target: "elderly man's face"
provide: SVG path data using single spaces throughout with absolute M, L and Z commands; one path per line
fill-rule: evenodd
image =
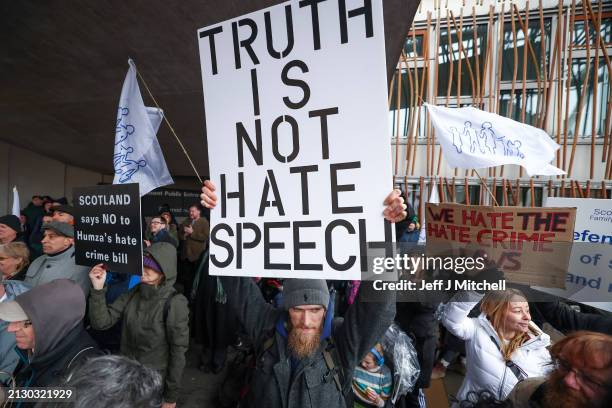
M 44 231 L 44 236 L 42 240 L 43 251 L 45 254 L 52 255 L 63 251 L 71 246 L 73 242 L 73 238 L 66 237 L 52 230 L 48 229 Z
M 289 314 L 291 326 L 288 338 L 288 342 L 289 348 L 294 355 L 299 358 L 304 358 L 310 355 L 316 351 L 320 344 L 320 338 L 323 328 L 323 323 L 325 316 L 325 308 L 319 305 L 302 305 L 289 309 Z
M 13 229 L 8 226 L 4 224 L 0 224 L 0 244 L 6 244 L 12 242 L 16 237 L 17 233 Z
M 17 347 L 23 350 L 29 350 L 34 349 L 35 345 L 35 335 L 33 326 L 31 321 L 28 320 L 24 321 L 20 321 L 8 323 L 7 332 L 11 333 L 15 333 L 16 343 Z

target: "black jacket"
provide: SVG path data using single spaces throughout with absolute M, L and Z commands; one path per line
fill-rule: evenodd
M 612 317 L 609 315 L 602 315 L 591 313 L 582 313 L 575 310 L 565 303 L 558 301 L 552 302 L 534 302 L 529 305 L 538 311 L 547 322 L 551 324 L 556 329 L 564 333 L 582 330 L 594 331 L 612 335 Z
M 427 388 L 430 384 L 430 379 L 435 360 L 435 354 L 438 336 L 438 326 L 439 322 L 435 319 L 434 314 L 437 308 L 437 303 L 413 302 L 398 302 L 397 307 L 397 315 L 395 320 L 402 330 L 413 337 L 418 356 L 420 368 L 420 373 L 419 378 L 416 384 L 416 388 Z
M 57 386 L 63 383 L 71 372 L 85 362 L 88 358 L 103 354 L 99 349 L 95 342 L 84 329 L 81 325 L 75 328 L 65 336 L 61 343 L 50 352 L 39 358 L 29 360 L 28 352 L 24 350 L 19 350 L 20 360 L 14 372 L 17 387 L 44 387 Z
M 84 329 L 82 323 L 85 312 L 85 297 L 82 288 L 71 280 L 59 279 L 49 283 L 38 286 L 14 298 L 31 321 L 34 330 L 35 346 L 33 350 L 19 350 L 20 361 L 14 372 L 17 387 L 45 387 L 62 385 L 69 373 L 92 356 L 101 354 L 95 342 Z M 21 407 L 30 406 L 22 404 Z
M 360 302 L 364 290 L 371 289 L 363 282 L 358 296 L 354 304 L 350 306 L 341 325 L 331 333 L 344 374 L 343 393 L 339 391 L 324 360 L 323 351 L 328 343 L 328 339 L 322 340 L 319 350 L 310 357 L 292 362 L 288 352 L 286 339 L 276 328 L 287 316 L 287 312 L 266 303 L 257 285 L 249 278 L 222 277 L 221 280 L 227 295 L 228 303 L 234 310 L 250 338 L 254 340 L 255 348 L 262 351 L 264 341 L 275 335 L 274 344 L 259 356 L 247 399 L 247 407 L 286 408 L 343 408 L 347 406 L 345 397 L 351 394 L 350 386 L 354 368 L 373 346 L 381 339 L 393 320 L 395 313 L 395 293 L 389 290 L 381 302 Z

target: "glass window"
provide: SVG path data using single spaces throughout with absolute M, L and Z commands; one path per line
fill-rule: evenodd
M 472 80 L 469 73 L 467 61 L 464 55 L 468 56 L 474 77 L 476 74 L 475 60 L 474 55 L 478 55 L 480 71 L 483 69 L 487 42 L 487 25 L 477 25 L 477 43 L 474 45 L 474 30 L 472 25 L 462 28 L 462 44 L 465 54 L 460 49 L 458 39 L 457 30 L 451 29 L 450 36 L 451 44 L 449 48 L 449 31 L 443 26 L 441 27 L 440 40 L 437 59 L 438 65 L 438 96 L 446 96 L 449 82 L 451 84 L 450 95 L 457 96 L 457 74 L 459 59 L 461 59 L 461 95 L 473 95 Z M 451 54 L 452 56 L 453 69 L 452 78 L 450 78 L 450 74 Z
M 597 115 L 596 129 L 597 135 L 602 136 L 604 132 L 607 103 L 611 96 L 609 92 L 610 88 L 609 83 L 610 80 L 604 58 L 600 58 L 598 70 L 597 99 L 597 104 L 593 107 L 594 73 L 594 58 L 591 58 L 589 78 L 585 95 L 578 133 L 580 137 L 591 136 L 592 132 L 592 121 L 593 115 Z M 569 111 L 568 134 L 573 136 L 576 124 L 580 98 L 584 85 L 584 80 L 586 77 L 586 59 L 572 59 L 572 78 L 571 82 L 569 103 L 568 107 Z
M 418 75 L 419 89 L 422 85 L 423 68 L 416 68 L 418 70 L 410 69 L 410 73 L 413 82 L 412 87 L 406 69 L 402 69 L 400 92 L 400 108 L 398 113 L 397 106 L 398 80 L 399 76 L 397 69 L 393 83 L 392 94 L 389 109 L 389 126 L 392 138 L 397 135 L 398 119 L 399 121 L 400 137 L 407 137 L 410 130 L 408 128 L 410 116 L 410 108 L 413 98 L 412 94 L 414 90 L 415 82 L 415 74 Z M 421 118 L 421 125 L 419 128 L 419 137 L 424 137 L 424 130 L 425 110 L 423 107 L 420 114 Z M 426 100 L 427 96 L 427 83 L 423 90 L 423 99 Z M 418 98 L 418 94 L 414 97 Z
M 414 42 L 412 31 L 408 33 L 404 46 L 404 51 L 408 59 L 414 58 L 416 50 L 416 58 L 423 58 L 424 56 L 426 36 L 425 37 L 426 32 L 423 30 L 416 30 L 414 37 Z
M 504 28 L 504 40 L 502 62 L 502 81 L 512 81 L 514 72 L 514 38 L 511 23 L 505 23 Z M 539 68 L 541 80 L 544 78 L 542 72 L 544 65 L 541 60 L 542 44 L 542 34 L 539 20 L 530 19 L 527 31 L 528 37 L 537 60 L 540 64 Z M 522 81 L 523 74 L 522 73 L 524 50 L 526 45 L 524 33 L 516 18 L 515 23 L 517 56 L 517 60 L 516 64 L 517 68 L 516 81 Z M 537 80 L 536 71 L 533 58 L 527 49 L 527 63 L 526 80 Z M 551 19 L 544 19 L 544 30 L 546 41 L 546 52 L 547 58 L 550 58 L 551 36 Z
M 520 86 L 515 91 L 513 100 L 511 102 L 511 90 L 502 90 L 500 94 L 500 101 L 499 114 L 502 116 L 508 117 L 520 122 L 523 103 L 523 94 Z M 525 114 L 525 120 L 524 122 L 533 126 L 538 126 L 537 105 L 539 96 L 536 89 L 526 89 L 525 96 L 526 101 Z M 512 115 L 509 117 L 509 112 L 512 105 Z
M 465 185 L 458 180 L 455 186 L 455 203 L 466 203 L 466 194 Z M 475 205 L 479 204 L 480 196 L 480 185 L 468 185 L 468 191 L 471 205 Z
M 586 37 L 584 16 L 577 16 L 579 20 L 575 21 L 574 27 L 573 40 L 574 46 L 586 46 Z M 600 26 L 601 39 L 608 44 L 612 44 L 612 15 L 607 17 L 602 17 L 601 28 Z M 595 44 L 595 28 L 592 20 L 589 20 L 589 31 L 591 47 L 593 48 Z M 604 13 L 604 16 L 610 15 L 610 13 Z

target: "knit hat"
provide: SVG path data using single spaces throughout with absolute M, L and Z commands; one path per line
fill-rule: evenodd
M 283 304 L 285 309 L 288 310 L 293 307 L 305 305 L 321 305 L 326 308 L 328 307 L 330 296 L 326 281 L 322 279 L 286 279 L 283 284 Z
M 19 218 L 14 215 L 9 214 L 4 216 L 0 217 L 0 224 L 3 224 L 14 230 L 15 232 L 20 233 L 21 231 L 21 227 Z
M 143 267 L 146 267 L 151 269 L 159 273 L 163 273 L 161 266 L 150 256 L 146 255 L 144 256 L 143 257 Z
M 59 204 L 51 207 L 51 212 L 53 212 L 57 211 L 66 213 L 72 215 L 74 215 L 75 211 L 74 207 L 71 206 L 66 204 Z

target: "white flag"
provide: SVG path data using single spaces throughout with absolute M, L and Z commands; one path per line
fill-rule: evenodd
M 425 211 L 425 204 L 422 207 L 422 213 L 418 215 L 421 217 L 421 228 L 418 243 L 421 244 L 426 242 L 426 224 L 425 220 L 426 216 Z M 438 191 L 435 180 L 432 180 L 432 188 L 429 199 L 426 203 L 432 203 L 436 204 L 440 203 Z
M 555 157 L 555 152 L 560 148 L 545 131 L 496 114 L 483 111 L 472 107 L 456 108 L 449 108 L 425 104 L 436 131 L 436 135 L 444 152 L 447 162 L 452 168 L 457 167 L 468 169 L 473 168 L 485 168 L 508 164 L 515 164 L 524 167 L 529 176 L 538 175 L 563 175 L 564 171 L 550 164 Z
M 13 189 L 13 199 L 12 210 L 12 214 L 18 217 L 19 219 L 20 215 L 20 201 L 18 191 L 16 186 L 14 186 Z
M 155 108 L 145 107 L 136 78 L 136 69 L 131 58 L 128 62 L 130 66 L 123 85 L 119 105 L 116 123 L 115 145 L 113 159 L 115 176 L 112 184 L 139 183 L 141 196 L 158 187 L 174 183 L 172 179 L 166 165 L 156 134 L 163 117 L 163 111 Z

